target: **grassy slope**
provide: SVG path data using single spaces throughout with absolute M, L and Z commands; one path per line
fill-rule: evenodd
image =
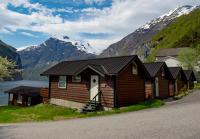
M 8 106 L 4 106 L 0 107 L 0 123 L 10 123 L 21 122 L 38 121 L 57 120 L 73 118 L 79 118 L 88 117 L 105 115 L 109 115 L 119 113 L 134 111 L 150 108 L 153 108 L 162 106 L 164 104 L 162 101 L 158 100 L 153 100 L 151 101 L 134 105 L 118 109 L 114 109 L 109 111 L 102 111 L 85 114 L 81 114 L 72 109 L 67 108 L 53 105 L 47 105 L 41 104 L 36 106 L 30 107 L 24 107 Z
M 183 47 L 190 47 L 200 43 L 200 9 L 196 10 L 187 15 L 184 15 L 176 19 L 176 21 L 174 22 L 166 28 L 162 30 L 155 35 L 152 40 L 154 49 L 153 49 L 151 54 L 148 59 L 148 61 L 153 61 L 155 60 L 155 56 L 157 52 L 160 48 L 164 48 Z

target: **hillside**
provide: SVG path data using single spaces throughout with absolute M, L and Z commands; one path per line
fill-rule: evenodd
M 184 15 L 178 18 L 170 25 L 159 32 L 153 37 L 152 42 L 152 52 L 148 59 L 149 61 L 153 61 L 155 59 L 155 55 L 158 49 L 163 48 L 183 47 L 192 47 L 200 43 L 200 9 L 196 9 L 189 14 L 188 15 Z
M 74 60 L 79 59 L 92 58 L 96 56 L 93 52 L 92 48 L 88 43 L 77 41 L 72 41 L 66 36 L 62 38 L 58 38 L 52 37 L 47 40 L 43 43 L 37 46 L 32 46 L 17 52 L 20 54 L 22 61 L 23 69 L 23 78 L 26 79 L 34 80 L 38 80 L 45 79 L 40 76 L 40 75 L 43 71 L 63 60 Z
M 12 47 L 0 40 L 0 56 L 5 57 L 6 57 L 10 60 L 15 62 L 16 64 L 16 69 L 20 69 L 22 68 L 21 59 L 19 55 L 16 51 L 16 49 Z M 20 80 L 22 79 L 21 74 L 16 70 L 17 71 L 13 71 L 13 74 L 12 79 L 10 78 L 8 79 L 8 78 L 5 80 Z
M 140 56 L 140 58 L 146 58 L 147 55 L 149 55 L 151 49 L 150 49 L 152 37 L 158 33 L 161 30 L 165 28 L 176 20 L 176 18 L 177 18 L 183 15 L 186 15 L 192 11 L 197 7 L 186 5 L 185 6 L 179 7 L 174 10 L 159 17 L 155 19 L 144 25 L 118 42 L 115 43 L 111 45 L 100 54 L 100 57 L 109 56 L 114 56 L 127 55 L 136 54 Z

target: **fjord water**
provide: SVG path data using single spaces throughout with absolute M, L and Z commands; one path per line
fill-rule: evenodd
M 41 87 L 46 87 L 48 86 L 48 82 L 46 81 L 33 81 L 27 80 L 24 80 L 20 81 L 12 81 L 0 82 L 0 105 L 7 105 L 8 101 L 8 95 L 3 92 L 5 91 L 12 88 L 19 86 L 26 86 Z

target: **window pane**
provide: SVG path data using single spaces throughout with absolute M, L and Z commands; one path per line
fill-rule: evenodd
M 61 88 L 66 88 L 66 76 L 60 76 L 59 78 L 58 87 Z
M 137 64 L 135 63 L 133 63 L 132 68 L 132 74 L 137 75 L 138 73 Z
M 81 82 L 81 76 L 73 76 L 72 78 L 72 82 Z

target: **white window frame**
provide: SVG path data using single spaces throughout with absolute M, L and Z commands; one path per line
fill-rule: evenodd
M 138 75 L 138 67 L 136 63 L 134 61 L 132 64 L 132 74 L 134 75 Z
M 23 96 L 19 94 L 18 93 L 17 102 L 17 103 L 22 104 Z
M 59 76 L 58 87 L 58 88 L 62 89 L 66 89 L 67 79 L 67 77 L 65 76 Z M 61 86 L 61 84 L 64 84 L 64 86 Z M 63 79 L 65 80 L 61 80 L 61 78 Z
M 80 75 L 78 76 L 73 76 L 72 78 L 72 82 L 75 82 L 80 83 L 81 81 L 81 76 Z
M 31 106 L 31 97 L 28 97 L 27 105 L 30 106 Z
M 10 96 L 9 101 L 13 101 L 13 94 L 10 94 Z

